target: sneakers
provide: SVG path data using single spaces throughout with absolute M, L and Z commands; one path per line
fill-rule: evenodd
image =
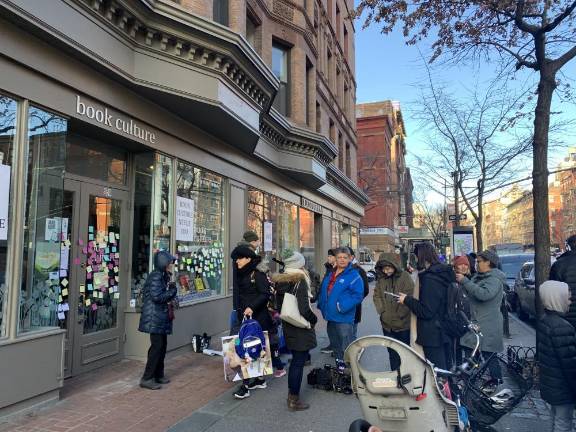
M 141 380 L 140 383 L 140 387 L 151 390 L 157 390 L 161 389 L 162 386 L 153 379 L 149 379 L 151 380 Z
M 284 369 L 279 369 L 275 371 L 273 375 L 274 375 L 275 378 L 280 378 L 286 375 L 286 370 Z
M 320 352 L 326 354 L 332 354 L 333 352 L 333 350 L 331 346 L 329 345 L 325 347 L 320 349 Z
M 246 398 L 250 396 L 250 392 L 248 388 L 246 386 L 242 385 L 238 388 L 238 390 L 234 393 L 234 397 L 238 399 L 242 399 Z
M 267 384 L 265 380 L 261 378 L 256 378 L 256 379 L 246 386 L 248 390 L 259 389 L 263 389 L 267 388 Z

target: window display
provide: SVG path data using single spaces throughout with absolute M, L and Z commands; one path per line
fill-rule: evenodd
M 7 271 L 8 243 L 8 229 L 10 222 L 10 190 L 12 171 L 11 171 L 14 148 L 14 137 L 16 129 L 16 121 L 17 105 L 16 101 L 0 94 L 0 337 L 5 335 L 4 323 L 5 309 L 7 306 L 7 283 L 6 279 Z
M 178 259 L 175 272 L 176 282 L 179 289 L 179 297 L 181 302 L 191 301 L 223 293 L 223 284 L 226 261 L 224 257 L 223 245 L 224 223 L 224 182 L 222 177 L 182 161 L 178 161 L 176 175 L 175 232 L 176 252 Z
M 20 301 L 20 309 L 19 332 L 25 332 L 50 327 L 60 326 L 65 317 L 63 309 L 68 310 L 68 273 L 70 241 L 67 237 L 69 220 L 62 217 L 62 211 L 64 194 L 63 185 L 63 176 L 65 164 L 66 146 L 67 120 L 55 114 L 31 106 L 28 115 L 29 165 L 28 169 L 23 257 L 23 271 Z
M 300 240 L 300 251 L 306 259 L 306 268 L 310 270 L 315 270 L 315 237 L 314 212 L 301 208 L 300 207 L 299 212 Z

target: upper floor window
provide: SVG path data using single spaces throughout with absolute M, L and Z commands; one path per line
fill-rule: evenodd
M 348 32 L 345 25 L 343 27 L 343 43 L 342 41 L 343 46 L 344 54 L 347 61 L 348 61 Z
M 280 84 L 278 92 L 274 101 L 274 107 L 282 114 L 286 116 L 290 116 L 289 109 L 290 100 L 289 93 L 290 92 L 289 85 L 289 55 L 290 49 L 284 45 L 283 45 L 274 41 L 272 49 L 272 71 L 279 80 Z
M 213 0 L 213 20 L 218 23 L 227 26 L 229 25 L 229 0 Z

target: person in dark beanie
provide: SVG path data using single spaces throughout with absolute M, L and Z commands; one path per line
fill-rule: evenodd
M 574 430 L 572 426 L 576 401 L 576 329 L 564 318 L 569 309 L 570 301 L 569 286 L 565 283 L 551 280 L 543 283 L 539 289 L 540 297 L 544 311 L 544 316 L 538 321 L 537 330 L 537 350 L 539 365 L 541 398 L 552 406 L 553 432 L 569 432 Z
M 310 278 L 308 273 L 305 269 L 305 257 L 297 251 L 293 253 L 283 261 L 285 266 L 284 273 L 276 273 L 271 276 L 275 285 L 278 307 L 281 311 L 285 293 L 289 293 L 296 296 L 299 314 L 310 323 L 311 328 L 303 328 L 295 326 L 287 322 L 283 322 L 283 327 L 286 344 L 292 355 L 292 360 L 290 364 L 288 375 L 288 385 L 289 391 L 287 403 L 289 411 L 301 411 L 309 408 L 308 404 L 302 402 L 299 398 L 305 363 L 308 359 L 310 350 L 316 347 L 316 337 L 314 327 L 317 321 L 317 317 L 311 309 L 310 300 L 312 294 L 310 288 Z
M 270 331 L 273 326 L 272 319 L 268 310 L 268 303 L 271 294 L 270 285 L 266 273 L 260 265 L 262 260 L 260 256 L 255 253 L 253 249 L 246 245 L 239 245 L 231 252 L 231 257 L 237 267 L 236 275 L 237 279 L 238 297 L 237 319 L 241 323 L 244 317 L 251 317 L 259 323 L 263 331 Z M 242 399 L 250 396 L 250 390 L 255 389 L 263 389 L 268 386 L 263 378 L 257 378 L 253 380 L 245 379 L 240 387 L 234 394 L 235 398 Z
M 365 270 L 359 265 L 355 255 L 354 249 L 348 246 L 352 260 L 352 266 L 357 270 L 361 277 L 363 282 L 364 292 L 363 290 L 364 299 L 369 293 L 369 283 L 367 275 Z M 353 337 L 355 341 L 357 338 L 357 331 L 358 325 L 361 321 L 362 315 L 362 302 L 356 306 L 354 325 L 353 330 Z
M 175 283 L 170 282 L 174 257 L 166 251 L 158 251 L 154 257 L 154 270 L 148 275 L 142 292 L 143 300 L 139 325 L 139 331 L 150 334 L 150 340 L 151 344 L 149 349 L 144 373 L 140 382 L 140 386 L 147 389 L 156 390 L 161 388 L 161 384 L 166 384 L 171 381 L 164 376 L 164 363 L 167 346 L 167 335 L 172 333 L 172 324 L 173 316 L 170 312 L 170 304 L 176 296 L 177 290 Z
M 567 313 L 565 319 L 573 325 L 576 329 L 576 234 L 569 237 L 566 241 L 566 252 L 561 255 L 551 267 L 549 280 L 564 282 L 568 284 L 570 292 L 570 298 L 571 302 Z
M 480 348 L 486 359 L 493 353 L 499 353 L 504 349 L 503 342 L 503 317 L 500 309 L 504 292 L 504 285 L 506 281 L 506 275 L 498 269 L 499 259 L 497 254 L 487 249 L 477 254 L 477 273 L 470 278 L 457 272 L 456 277 L 467 295 L 470 305 L 471 320 L 478 324 L 483 335 Z M 473 350 L 476 343 L 476 337 L 471 331 L 461 337 L 461 345 Z M 490 373 L 493 379 L 502 382 L 502 373 L 498 362 L 490 362 Z
M 237 315 L 239 290 L 237 286 L 237 279 L 236 275 L 237 267 L 233 259 L 232 272 L 232 286 L 233 308 L 230 319 L 230 335 L 234 335 L 238 333 L 240 322 L 236 319 Z M 260 245 L 259 237 L 253 230 L 248 230 L 243 235 L 242 241 L 238 242 L 237 246 L 249 246 L 256 253 Z

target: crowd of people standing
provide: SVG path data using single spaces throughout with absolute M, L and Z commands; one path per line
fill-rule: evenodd
M 432 243 L 423 242 L 416 245 L 406 270 L 402 269 L 398 254 L 381 254 L 375 268 L 377 279 L 372 298 L 382 326 L 382 333 L 412 347 L 420 346 L 425 357 L 438 368 L 451 369 L 469 355 L 477 340 L 470 331 L 456 337 L 450 329 L 451 308 L 456 307 L 481 329 L 480 351 L 485 358 L 503 351 L 504 327 L 502 311 L 505 297 L 506 276 L 499 268 L 499 256 L 488 249 L 473 255 L 454 257 L 451 265 L 443 263 Z M 256 233 L 248 231 L 231 253 L 233 264 L 233 309 L 230 321 L 230 335 L 237 334 L 243 320 L 248 317 L 257 321 L 263 330 L 268 331 L 276 377 L 286 376 L 285 365 L 280 358 L 278 333 L 279 315 L 287 292 L 296 297 L 298 313 L 308 325 L 303 327 L 282 321 L 285 344 L 292 356 L 288 372 L 288 409 L 292 411 L 305 410 L 310 406 L 299 399 L 305 364 L 310 363 L 310 351 L 317 346 L 315 327 L 319 319 L 314 312 L 314 303 L 326 322 L 329 344 L 321 350 L 343 363 L 344 351 L 357 337 L 357 328 L 362 316 L 362 302 L 369 293 L 369 283 L 365 272 L 358 264 L 350 247 L 335 248 L 328 251 L 323 278 L 309 272 L 303 255 L 293 250 L 283 258 L 279 271 L 272 273 L 258 252 L 260 242 Z M 552 267 L 549 280 L 539 288 L 545 315 L 538 321 L 538 353 L 540 364 L 542 398 L 553 406 L 554 431 L 570 431 L 576 395 L 576 239 L 576 234 L 567 240 L 567 250 Z M 171 332 L 176 289 L 171 279 L 171 269 L 175 258 L 163 250 L 154 255 L 155 269 L 149 276 L 143 291 L 143 305 L 139 330 L 151 334 L 148 359 L 140 386 L 154 390 L 171 381 L 164 374 L 164 358 L 166 353 L 167 337 Z M 233 395 L 241 400 L 250 396 L 250 390 L 267 388 L 264 377 L 253 379 L 245 379 Z M 497 386 L 503 381 L 498 362 L 493 362 L 489 373 Z M 390 366 L 392 370 L 400 368 L 400 359 L 393 350 L 389 350 Z M 413 315 L 416 319 L 416 335 L 412 335 L 411 322 Z

